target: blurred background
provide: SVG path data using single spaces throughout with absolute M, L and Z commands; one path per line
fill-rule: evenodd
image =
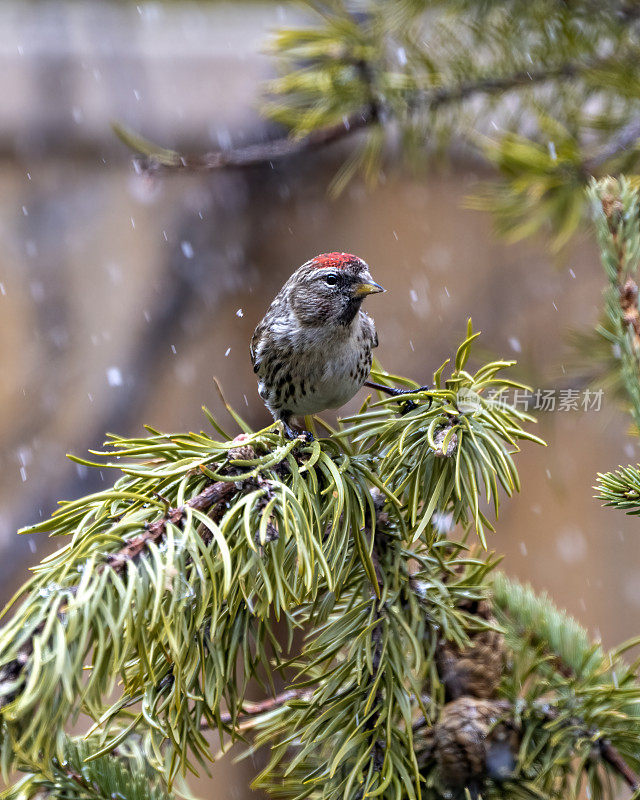
M 24 579 L 28 565 L 43 557 L 54 544 L 43 537 L 14 535 L 17 528 L 50 514 L 59 498 L 73 498 L 112 482 L 112 475 L 76 466 L 64 457 L 100 446 L 106 430 L 137 435 L 145 423 L 170 431 L 205 427 L 202 403 L 222 414 L 212 379 L 218 377 L 228 399 L 253 426 L 270 422 L 258 396 L 248 354 L 249 337 L 275 293 L 295 267 L 320 251 L 345 250 L 362 256 L 388 292 L 367 301 L 380 335 L 379 357 L 387 368 L 424 383 L 461 340 L 468 315 L 483 333 L 480 353 L 518 358 L 520 377 L 537 388 L 574 387 L 566 368 L 571 356 L 565 341 L 570 328 L 588 329 L 596 323 L 604 281 L 595 242 L 589 235 L 571 245 L 559 264 L 540 241 L 509 247 L 493 235 L 489 216 L 464 208 L 465 199 L 488 174 L 478 162 L 456 157 L 426 175 L 393 170 L 372 190 L 356 179 L 336 201 L 326 191 L 350 144 L 346 143 L 277 164 L 243 170 L 202 174 L 138 175 L 131 167 L 131 154 L 112 134 L 110 122 L 121 121 L 161 144 L 199 152 L 259 140 L 273 132 L 258 113 L 261 85 L 274 68 L 265 51 L 272 29 L 297 18 L 290 3 L 207 3 L 27 2 L 4 0 L 0 7 L 0 339 L 3 348 L 0 393 L 0 593 L 4 602 Z M 523 492 L 505 503 L 490 545 L 505 554 L 505 569 L 548 592 L 609 646 L 637 633 L 640 590 L 636 520 L 600 508 L 591 488 L 597 473 L 637 459 L 637 444 L 627 436 L 628 421 L 605 394 L 601 410 L 541 412 L 537 431 L 550 445 L 545 449 L 529 444 L 517 459 Z M 364 396 L 362 392 L 345 411 L 355 411 Z

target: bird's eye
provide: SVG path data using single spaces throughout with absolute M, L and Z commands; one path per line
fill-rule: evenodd
M 328 286 L 335 286 L 337 282 L 337 276 L 333 274 L 331 274 L 326 276 L 325 281 Z

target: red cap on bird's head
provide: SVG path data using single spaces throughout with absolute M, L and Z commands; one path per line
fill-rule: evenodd
M 329 268 L 340 269 L 349 266 L 365 266 L 365 263 L 358 257 L 349 253 L 337 252 L 319 254 L 309 262 L 317 268 Z

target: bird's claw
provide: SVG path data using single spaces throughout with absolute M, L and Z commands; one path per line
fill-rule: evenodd
M 432 387 L 429 385 L 424 385 L 419 387 L 418 391 L 422 391 L 426 392 L 430 391 Z M 432 398 L 433 397 L 429 396 L 425 399 L 427 399 L 427 406 L 428 410 L 431 407 L 432 403 Z
M 415 389 L 401 389 L 395 388 L 393 392 L 392 391 L 393 396 L 400 397 L 404 395 L 425 391 L 430 391 L 431 386 L 427 385 L 423 385 Z M 408 400 L 406 403 L 406 412 L 410 411 L 419 406 L 414 400 Z M 431 408 L 432 401 L 432 397 L 427 397 L 427 408 Z
M 285 436 L 291 440 L 299 439 L 305 443 L 310 443 L 314 441 L 313 435 L 308 431 L 297 428 L 284 420 L 281 420 Z
M 430 391 L 431 387 L 428 385 L 423 385 L 414 389 L 403 389 L 388 386 L 368 380 L 363 384 L 368 387 L 384 393 L 392 397 L 400 397 L 405 395 L 423 391 Z M 417 403 L 412 400 L 405 401 L 404 413 L 405 413 L 417 407 Z M 432 403 L 432 398 L 428 396 L 428 409 Z

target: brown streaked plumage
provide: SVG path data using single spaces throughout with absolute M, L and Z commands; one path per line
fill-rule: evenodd
M 288 436 L 294 437 L 301 434 L 289 425 L 291 418 L 342 406 L 363 386 L 370 372 L 373 349 L 378 343 L 374 322 L 361 308 L 362 301 L 369 294 L 384 291 L 373 279 L 365 262 L 352 254 L 335 252 L 319 255 L 302 265 L 283 286 L 254 332 L 250 349 L 253 366 L 258 378 L 258 392 L 276 420 L 281 421 Z

